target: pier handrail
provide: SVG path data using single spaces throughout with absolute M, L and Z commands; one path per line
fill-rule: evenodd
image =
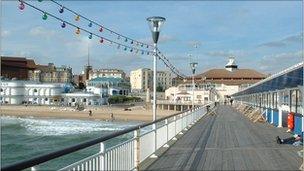
M 97 144 L 119 136 L 124 134 L 129 133 L 138 129 L 141 129 L 148 126 L 152 125 L 170 118 L 184 113 L 192 110 L 190 109 L 158 119 L 152 122 L 146 123 L 136 126 L 135 126 L 119 131 L 91 140 L 75 145 L 68 147 L 46 154 L 31 158 L 32 159 L 25 160 L 8 165 L 1 168 L 1 171 L 21 170 L 32 167 L 59 157 L 72 153 L 77 151 Z M 211 105 L 209 104 L 205 104 L 204 106 Z M 186 115 L 186 116 L 190 114 L 190 113 Z

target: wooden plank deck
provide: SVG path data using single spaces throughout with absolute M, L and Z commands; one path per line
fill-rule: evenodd
M 213 116 L 209 115 L 202 119 L 195 125 L 169 149 L 153 163 L 146 170 L 299 170 L 303 160 L 298 156 L 297 152 L 303 147 L 297 147 L 287 144 L 277 144 L 274 138 L 278 135 L 284 138 L 292 136 L 282 128 L 278 128 L 266 123 L 253 123 L 229 106 L 220 106 L 216 109 L 217 115 Z

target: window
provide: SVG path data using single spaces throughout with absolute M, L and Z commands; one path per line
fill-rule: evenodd
M 197 99 L 201 99 L 202 98 L 201 95 L 197 95 Z
M 287 91 L 283 91 L 285 92 L 282 92 L 281 96 L 282 94 L 282 105 L 288 105 L 289 106 L 290 97 L 289 96 L 289 92 Z
M 302 97 L 303 99 L 303 94 L 298 90 L 296 90 L 297 97 L 296 100 L 297 98 L 296 111 L 294 112 L 299 113 L 303 112 L 302 99 L 303 101 Z M 302 114 L 303 116 L 303 113 Z
M 71 101 L 74 102 L 75 102 L 75 98 L 72 98 Z
M 0 92 L 3 92 L 3 89 L 1 87 Z
M 83 100 L 83 102 L 86 102 L 87 101 L 85 97 Z
M 290 96 L 291 94 L 290 99 L 290 111 L 295 112 L 296 112 L 296 106 L 298 102 L 297 101 L 297 91 L 295 90 L 290 90 Z
M 278 101 L 277 93 L 276 92 L 272 94 L 272 107 L 275 109 L 277 109 L 277 105 Z
M 37 91 L 38 93 L 37 89 L 34 89 L 35 94 Z

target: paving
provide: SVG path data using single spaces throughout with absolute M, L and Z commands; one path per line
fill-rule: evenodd
M 297 147 L 287 144 L 277 144 L 274 138 L 278 135 L 283 138 L 287 138 L 293 136 L 289 133 L 286 133 L 286 129 L 282 128 L 277 128 L 267 123 L 254 123 L 249 120 L 230 106 L 222 106 L 216 109 L 216 115 L 208 115 L 203 118 L 195 125 L 152 164 L 146 170 L 299 170 L 303 160 L 298 156 L 297 152 L 303 148 L 303 146 Z

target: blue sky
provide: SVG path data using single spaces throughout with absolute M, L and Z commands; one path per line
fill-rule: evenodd
M 274 73 L 303 60 L 302 47 L 302 2 L 298 1 L 289 2 L 269 1 L 217 1 L 213 2 L 207 1 L 147 1 L 61 1 L 62 4 L 113 30 L 128 36 L 152 44 L 151 34 L 146 21 L 147 17 L 156 15 L 166 17 L 166 22 L 162 28 L 159 48 L 182 73 L 190 74 L 189 59 L 188 54 L 192 54 L 195 60 L 199 63 L 198 68 L 199 73 L 212 68 L 223 68 L 227 62 L 228 56 L 234 55 L 240 68 L 251 68 L 266 73 Z M 79 36 L 74 34 L 75 29 L 68 26 L 63 30 L 58 21 L 49 17 L 46 21 L 41 19 L 42 14 L 27 6 L 23 12 L 18 9 L 19 1 L 2 1 L 2 14 L 1 37 L 2 48 L 1 55 L 24 56 L 35 59 L 36 63 L 45 64 L 52 61 L 56 65 L 67 65 L 73 68 L 74 73 L 80 73 L 87 60 L 87 50 L 89 44 L 92 68 L 117 68 L 125 70 L 127 74 L 132 70 L 144 67 L 152 68 L 152 57 L 146 55 L 142 56 L 119 50 L 115 47 L 104 44 L 100 45 L 97 38 L 89 40 L 84 32 Z M 58 14 L 59 7 L 48 1 L 38 2 L 34 0 L 29 2 L 53 14 L 75 23 L 74 16 L 66 11 L 62 14 Z M 87 22 L 81 19 L 76 23 L 87 28 Z M 164 65 L 159 61 L 159 70 L 166 70 Z M 103 31 L 104 36 L 115 40 L 115 38 Z M 194 49 L 194 43 L 199 43 L 198 49 Z

